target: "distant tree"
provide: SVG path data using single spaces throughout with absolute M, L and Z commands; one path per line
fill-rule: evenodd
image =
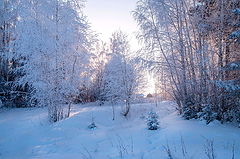
M 106 65 L 104 79 L 106 87 L 105 92 L 106 90 L 106 97 L 111 101 L 123 101 L 125 102 L 125 106 L 123 110 L 123 116 L 127 116 L 130 110 L 130 106 L 132 98 L 134 94 L 137 90 L 140 80 L 139 79 L 139 72 L 136 62 L 132 56 L 131 58 L 131 51 L 130 53 L 129 43 L 127 39 L 127 35 L 120 31 L 113 33 L 111 40 L 110 51 L 110 55 L 109 53 L 110 58 L 108 63 Z
M 93 69 L 92 73 L 93 83 L 91 87 L 95 100 L 99 101 L 100 106 L 101 105 L 107 100 L 106 97 L 106 86 L 104 80 L 105 76 L 104 78 L 106 64 L 107 64 L 109 59 L 108 53 L 109 51 L 107 43 L 102 42 L 98 42 L 95 50 L 96 50 L 94 55 L 91 61 L 91 65 Z

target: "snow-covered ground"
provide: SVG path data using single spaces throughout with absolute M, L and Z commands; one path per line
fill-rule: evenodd
M 74 105 L 73 111 L 71 117 L 58 123 L 50 124 L 47 121 L 47 112 L 45 108 L 22 109 L 17 109 L 3 110 L 0 114 L 0 159 L 122 159 L 169 159 L 165 148 L 169 146 L 175 159 L 208 159 L 204 153 L 208 147 L 207 141 L 213 141 L 214 149 L 217 159 L 232 159 L 232 152 L 234 147 L 235 159 L 240 159 L 240 129 L 229 125 L 222 125 L 217 122 L 207 125 L 203 122 L 195 120 L 187 121 L 178 116 L 174 108 L 174 103 L 170 102 L 160 102 L 157 107 L 153 104 L 136 104 L 132 106 L 130 116 L 126 118 L 120 115 L 121 108 L 119 106 L 116 111 L 116 120 L 112 121 L 112 111 L 110 106 L 78 105 Z M 142 118 L 152 109 L 157 111 L 160 117 L 160 121 L 161 129 L 154 131 L 147 130 L 146 121 Z M 97 127 L 94 131 L 87 128 L 91 122 L 93 117 Z

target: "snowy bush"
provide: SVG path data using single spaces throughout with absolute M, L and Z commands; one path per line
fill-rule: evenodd
M 194 116 L 195 112 L 194 109 L 193 109 L 190 107 L 184 107 L 183 112 L 183 117 L 187 120 L 193 119 L 195 115 Z
M 0 108 L 3 107 L 3 104 L 0 98 Z
M 88 129 L 94 129 L 98 127 L 96 125 L 94 119 L 92 116 L 92 121 L 90 125 L 88 125 Z
M 95 129 L 97 127 L 95 123 L 96 122 L 92 122 L 88 127 L 90 129 Z
M 187 104 L 187 105 L 183 107 L 183 116 L 186 120 L 195 119 L 197 118 L 197 113 L 194 107 L 194 106 Z
M 148 113 L 148 117 L 146 118 L 147 120 L 147 125 L 149 130 L 155 130 L 159 129 L 159 122 L 158 118 L 159 118 L 158 114 L 155 112 L 152 111 Z
M 198 112 L 198 117 L 206 121 L 206 124 L 208 124 L 215 120 L 217 116 L 217 114 L 212 111 L 211 106 L 212 105 L 204 105 L 203 111 L 199 113 Z

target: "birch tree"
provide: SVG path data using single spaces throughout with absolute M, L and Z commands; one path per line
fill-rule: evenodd
M 68 108 L 68 113 L 64 113 L 64 106 L 66 103 L 70 106 L 71 102 L 71 97 L 76 93 L 78 86 L 82 84 L 81 78 L 85 71 L 88 64 L 88 50 L 89 46 L 88 39 L 88 25 L 84 17 L 79 12 L 79 10 L 75 10 L 75 5 L 74 1 L 60 1 L 56 0 L 50 1 L 40 1 L 30 0 L 26 1 L 23 1 L 19 15 L 21 19 L 16 26 L 17 30 L 16 47 L 16 58 L 22 62 L 22 66 L 19 68 L 25 75 L 17 81 L 22 85 L 27 84 L 31 86 L 32 104 L 36 104 L 40 106 L 48 106 L 49 119 L 52 123 L 60 120 L 69 115 L 70 107 Z
M 122 115 L 127 116 L 128 115 L 130 111 L 132 98 L 135 92 L 136 92 L 140 82 L 138 74 L 139 73 L 136 66 L 135 62 L 131 56 L 131 54 L 128 40 L 127 39 L 127 35 L 120 31 L 118 31 L 113 33 L 111 40 L 110 49 L 110 59 L 108 63 L 106 64 L 105 73 L 104 77 L 105 77 L 106 90 L 106 94 L 107 98 L 111 101 L 122 101 L 126 104 L 123 108 Z
M 138 0 L 136 8 L 134 12 L 134 16 L 140 28 L 140 33 L 138 37 L 145 45 L 144 51 L 148 54 L 143 56 L 144 62 L 149 68 L 155 71 L 156 76 L 169 76 L 170 89 L 166 90 L 171 94 L 178 104 L 180 113 L 187 119 L 196 118 L 200 118 L 208 113 L 204 110 L 208 110 L 217 114 L 213 118 L 220 120 L 228 120 L 232 117 L 228 115 L 229 110 L 234 110 L 227 105 L 226 98 L 226 91 L 216 83 L 224 81 L 228 75 L 229 71 L 224 71 L 224 68 L 229 62 L 234 60 L 232 56 L 237 53 L 235 53 L 238 37 L 236 33 L 238 29 L 236 22 L 238 18 L 237 8 L 239 8 L 239 2 L 235 1 L 217 1 L 171 0 Z

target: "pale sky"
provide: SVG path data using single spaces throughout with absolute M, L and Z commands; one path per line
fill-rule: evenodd
M 108 42 L 110 37 L 113 32 L 120 29 L 128 34 L 129 34 L 129 39 L 133 50 L 137 50 L 138 48 L 137 41 L 135 38 L 136 33 L 137 29 L 137 25 L 132 16 L 131 12 L 135 9 L 136 1 L 138 0 L 87 0 L 86 5 L 85 11 L 85 15 L 87 15 L 90 23 L 92 27 L 92 29 L 98 33 L 101 33 L 100 38 L 104 41 Z

